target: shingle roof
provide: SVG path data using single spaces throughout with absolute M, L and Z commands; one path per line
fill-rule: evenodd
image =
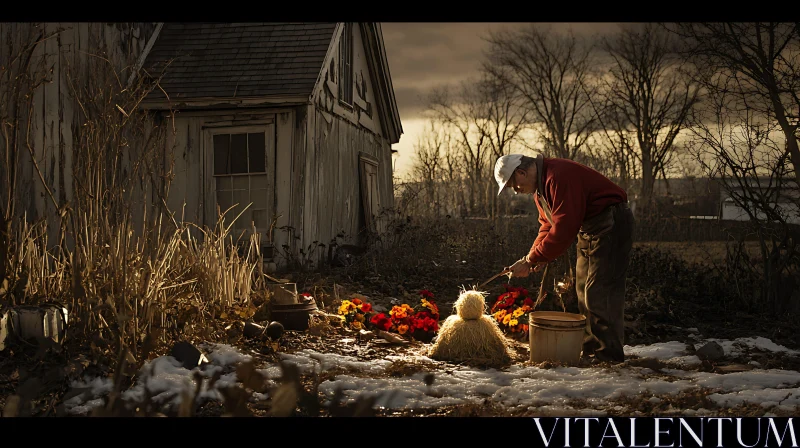
M 168 67 L 160 84 L 172 99 L 182 99 L 220 97 L 246 97 L 280 95 L 310 95 L 319 74 L 337 23 L 165 23 L 144 63 L 144 67 L 152 74 L 159 73 L 167 61 L 177 57 Z M 147 100 L 164 100 L 164 94 L 158 89 L 154 89 Z

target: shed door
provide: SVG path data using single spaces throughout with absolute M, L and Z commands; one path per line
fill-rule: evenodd
M 361 186 L 362 200 L 367 229 L 372 232 L 380 231 L 379 215 L 381 211 L 378 178 L 378 161 L 374 158 L 368 155 L 362 153 L 360 156 Z
M 269 242 L 269 231 L 275 212 L 275 123 L 262 126 L 254 127 L 221 128 L 209 130 L 211 153 L 209 158 L 212 169 L 215 223 L 217 214 L 226 212 L 224 221 L 227 228 L 233 222 L 230 233 L 234 240 L 249 238 L 253 229 L 261 235 L 261 244 Z

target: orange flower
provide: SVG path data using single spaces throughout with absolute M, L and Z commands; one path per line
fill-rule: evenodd
M 362 304 L 362 302 L 361 300 L 357 298 L 354 298 L 350 301 L 356 305 L 358 305 Z
M 358 322 L 363 322 L 365 319 L 364 315 L 362 314 L 357 313 L 355 316 L 355 320 L 360 321 Z
M 395 319 L 402 319 L 408 316 L 408 312 L 406 308 L 408 306 L 404 304 L 401 308 L 401 306 L 394 306 L 390 312 L 390 315 Z
M 406 333 L 408 331 L 409 327 L 408 325 L 399 325 L 398 328 L 398 333 L 402 335 Z

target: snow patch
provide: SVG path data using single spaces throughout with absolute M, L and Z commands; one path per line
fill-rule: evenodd
M 195 388 L 194 375 L 199 372 L 203 379 L 207 380 L 231 364 L 251 360 L 250 356 L 243 354 L 233 347 L 222 344 L 207 344 L 199 346 L 208 350 L 207 356 L 212 364 L 202 370 L 198 367 L 191 370 L 184 368 L 180 362 L 171 356 L 162 356 L 144 364 L 136 384 L 130 389 L 120 395 L 124 401 L 139 401 L 143 399 L 147 390 L 155 403 L 169 403 L 176 405 L 181 403 L 183 391 L 194 393 Z M 73 382 L 72 388 L 91 388 L 85 393 L 72 398 L 64 402 L 67 413 L 82 415 L 89 413 L 93 407 L 102 405 L 102 398 L 113 389 L 113 382 L 111 378 L 97 377 L 82 381 Z M 237 379 L 234 371 L 220 376 L 213 388 L 208 389 L 208 381 L 203 381 L 199 396 L 199 400 L 221 400 L 218 389 L 234 385 Z
M 635 356 L 643 358 L 653 358 L 663 360 L 676 358 L 686 354 L 686 350 L 687 348 L 685 343 L 676 341 L 656 343 L 650 345 L 624 346 L 624 352 L 626 356 Z
M 625 347 L 625 355 L 654 358 L 671 363 L 670 367 L 657 372 L 641 367 L 590 368 L 562 367 L 547 369 L 524 365 L 514 365 L 506 369 L 481 369 L 455 365 L 446 365 L 423 356 L 390 356 L 385 359 L 364 361 L 352 356 L 304 350 L 291 354 L 281 354 L 282 361 L 294 363 L 302 374 L 339 369 L 346 372 L 320 384 L 319 390 L 329 401 L 340 388 L 347 403 L 362 397 L 375 397 L 377 406 L 392 409 L 421 409 L 463 404 L 483 405 L 487 401 L 513 412 L 531 412 L 541 415 L 604 415 L 609 402 L 627 396 L 643 396 L 657 404 L 662 397 L 700 389 L 710 389 L 712 402 L 720 406 L 737 406 L 743 403 L 759 403 L 766 408 L 793 409 L 800 405 L 800 372 L 779 370 L 755 370 L 725 374 L 691 371 L 681 368 L 701 363 L 698 357 L 686 353 L 686 344 L 676 341 Z M 212 363 L 203 369 L 186 370 L 171 356 L 161 357 L 147 363 L 136 385 L 122 394 L 124 401 L 142 399 L 147 386 L 157 402 L 179 404 L 182 391 L 195 389 L 193 377 L 198 371 L 204 379 L 231 370 L 230 365 L 252 359 L 231 346 L 209 343 L 207 356 Z M 86 392 L 65 402 L 68 412 L 75 414 L 87 414 L 93 407 L 102 405 L 102 399 L 113 387 L 109 378 L 89 378 L 72 384 L 74 388 L 87 388 Z M 727 353 L 752 347 L 762 350 L 796 353 L 765 338 L 742 338 L 734 341 L 716 340 Z M 218 389 L 237 382 L 235 371 L 221 375 L 215 387 L 208 389 L 206 380 L 202 385 L 200 399 L 221 400 Z M 403 377 L 386 376 L 388 370 L 396 361 L 415 362 L 421 365 L 420 371 Z M 273 382 L 281 377 L 279 364 L 269 364 L 258 370 Z M 434 381 L 429 387 L 424 380 L 429 372 L 434 372 Z M 714 411 L 700 409 L 690 414 L 707 415 Z M 259 393 L 253 400 L 264 400 L 269 397 Z M 668 409 L 664 412 L 684 412 Z

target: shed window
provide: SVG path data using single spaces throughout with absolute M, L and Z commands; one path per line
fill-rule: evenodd
M 353 105 L 353 69 L 352 65 L 353 59 L 353 28 L 352 23 L 345 23 L 343 32 L 339 44 L 339 97 L 340 101 L 348 105 Z
M 254 133 L 219 134 L 213 135 L 214 155 L 214 175 L 220 175 L 266 173 L 265 133 Z

